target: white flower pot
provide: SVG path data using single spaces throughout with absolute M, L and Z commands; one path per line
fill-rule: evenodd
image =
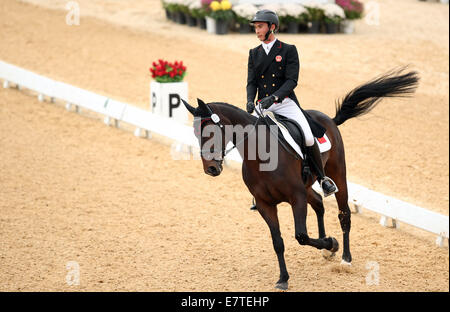
M 208 33 L 216 34 L 216 20 L 208 16 L 205 17 L 206 21 L 206 28 Z
M 188 120 L 188 112 L 182 102 L 181 99 L 188 101 L 188 86 L 186 82 L 160 83 L 156 81 L 152 81 L 150 84 L 150 107 L 153 113 L 168 118 L 172 118 L 181 123 L 186 123 Z
M 341 32 L 344 33 L 349 34 L 354 33 L 354 21 L 350 20 L 343 20 L 340 25 L 341 28 Z

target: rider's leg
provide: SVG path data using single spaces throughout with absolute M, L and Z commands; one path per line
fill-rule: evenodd
M 302 111 L 300 109 L 295 102 L 289 99 L 285 99 L 282 103 L 272 105 L 268 110 L 278 114 L 286 117 L 292 119 L 298 123 L 302 129 L 305 137 L 305 142 L 306 146 L 312 146 L 314 143 L 314 137 L 311 130 L 308 122 Z
M 306 151 L 312 164 L 313 168 L 317 175 L 318 181 L 322 188 L 325 196 L 328 196 L 338 191 L 333 181 L 329 178 L 325 176 L 319 147 L 312 133 L 311 129 L 307 120 L 300 108 L 291 100 L 289 101 L 284 101 L 280 104 L 275 104 L 270 107 L 269 110 L 294 120 L 300 125 L 303 131 L 305 138 Z
M 317 175 L 317 179 L 319 182 L 324 193 L 325 197 L 330 195 L 336 192 L 337 188 L 333 181 L 329 178 L 325 176 L 321 156 L 320 150 L 316 141 L 312 146 L 306 146 L 307 153 L 310 159 L 310 162 L 313 168 Z

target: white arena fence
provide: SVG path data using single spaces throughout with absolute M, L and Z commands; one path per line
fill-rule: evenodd
M 113 120 L 115 126 L 119 127 L 121 121 L 136 127 L 135 135 L 139 136 L 143 130 L 148 137 L 151 132 L 170 139 L 178 143 L 179 151 L 184 144 L 192 153 L 193 149 L 198 150 L 198 142 L 193 133 L 193 128 L 170 119 L 158 116 L 150 112 L 116 100 L 60 82 L 48 78 L 10 64 L 0 61 L 0 77 L 3 81 L 3 87 L 8 88 L 12 82 L 19 89 L 24 88 L 37 92 L 39 101 L 44 101 L 45 97 L 49 97 L 52 102 L 56 99 L 64 101 L 69 111 L 73 106 L 78 113 L 80 108 L 90 110 L 105 116 L 104 121 L 109 126 Z M 355 212 L 359 213 L 366 209 L 381 215 L 380 224 L 386 226 L 399 227 L 399 221 L 438 235 L 435 243 L 442 247 L 449 239 L 449 217 L 379 193 L 362 186 L 348 182 L 349 201 L 355 208 Z M 242 159 L 237 151 L 233 150 L 226 158 L 226 160 L 241 163 Z M 320 192 L 317 182 L 314 188 Z

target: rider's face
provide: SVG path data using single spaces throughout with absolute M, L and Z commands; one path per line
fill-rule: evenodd
M 268 29 L 268 24 L 264 22 L 255 22 L 254 25 L 255 32 L 259 40 L 264 41 L 266 33 L 267 33 Z

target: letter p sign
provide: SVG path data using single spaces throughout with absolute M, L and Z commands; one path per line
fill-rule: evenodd
M 181 102 L 179 94 L 169 94 L 169 117 L 172 118 L 173 116 L 173 110 L 177 108 L 180 104 Z

